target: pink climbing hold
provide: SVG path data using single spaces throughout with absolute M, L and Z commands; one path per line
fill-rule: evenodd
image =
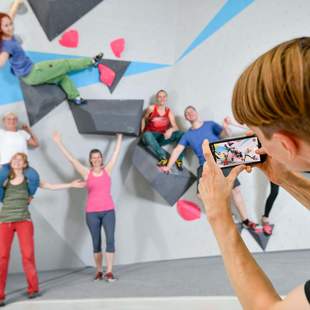
M 177 203 L 177 210 L 179 214 L 183 219 L 187 221 L 191 221 L 199 219 L 201 215 L 201 211 L 199 207 L 194 202 L 187 200 L 179 200 Z
M 121 53 L 124 51 L 125 47 L 125 39 L 121 38 L 115 40 L 110 43 L 111 48 L 115 56 L 119 58 L 121 57 Z
M 69 30 L 64 33 L 60 39 L 59 42 L 62 46 L 70 48 L 75 48 L 78 46 L 79 42 L 79 34 L 77 30 Z
M 105 65 L 101 64 L 99 64 L 98 67 L 100 74 L 100 80 L 105 84 L 110 87 L 111 87 L 114 81 L 116 75 L 114 71 L 112 69 Z

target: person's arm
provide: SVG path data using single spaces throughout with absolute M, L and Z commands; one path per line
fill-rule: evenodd
M 169 114 L 168 115 L 169 120 L 171 125 L 170 130 L 171 128 L 172 133 L 179 130 L 178 126 L 176 122 L 175 117 L 172 111 L 170 110 Z
M 219 245 L 227 272 L 231 283 L 237 295 L 240 302 L 244 309 L 259 310 L 288 310 L 292 304 L 299 309 L 310 309 L 305 296 L 299 287 L 294 291 L 283 301 L 273 287 L 270 281 L 258 265 L 244 243 L 233 221 L 229 207 L 234 181 L 240 172 L 245 169 L 245 166 L 239 166 L 234 168 L 226 179 L 221 170 L 216 164 L 210 150 L 208 140 L 204 141 L 203 148 L 206 160 L 204 167 L 203 174 L 199 184 L 199 192 L 205 208 L 207 217 Z
M 224 138 L 222 139 L 229 137 L 230 135 L 229 130 L 228 132 L 227 128 L 224 128 L 220 133 L 220 138 Z
M 8 52 L 1 52 L 0 55 L 0 68 L 4 66 L 8 60 L 10 55 L 9 54 Z
M 27 132 L 30 136 L 30 137 L 27 141 L 28 146 L 33 147 L 31 148 L 35 148 L 39 147 L 39 141 L 38 139 L 31 129 L 28 125 L 24 124 L 23 126 L 22 124 L 22 129 Z
M 284 179 L 278 184 L 287 191 L 297 200 L 304 206 L 308 209 L 310 210 L 310 180 L 297 173 L 291 172 L 289 172 L 287 176 L 288 177 Z
M 288 170 L 285 166 L 274 159 L 270 156 L 268 154 L 265 162 L 255 165 L 260 169 L 261 169 L 270 181 L 280 186 L 290 193 L 292 196 L 308 209 L 310 210 L 310 180 L 298 173 Z M 262 155 L 267 155 L 263 147 L 256 151 L 256 153 Z M 248 171 L 252 170 L 249 166 Z
M 151 106 L 147 108 L 142 118 L 141 123 L 141 132 L 143 132 L 145 128 L 147 120 L 152 112 L 153 112 L 154 106 Z
M 54 132 L 53 135 L 53 139 L 56 144 L 62 152 L 67 159 L 73 166 L 78 173 L 84 178 L 82 179 L 86 179 L 89 172 L 89 169 L 81 164 L 67 149 L 62 142 L 60 134 L 58 132 Z
M 173 133 L 174 132 L 179 130 L 179 129 L 176 123 L 175 117 L 171 110 L 170 111 L 168 115 L 169 120 L 170 122 L 170 126 L 171 124 L 170 128 L 167 129 L 164 134 L 164 137 L 166 140 L 171 138 L 171 137 Z
M 15 18 L 16 14 L 19 7 L 23 2 L 23 0 L 15 0 L 12 4 L 10 9 L 8 13 L 8 14 L 11 18 L 13 21 Z
M 213 134 L 219 137 L 220 138 L 224 138 L 228 136 L 228 132 L 226 132 L 225 127 L 222 126 L 216 122 L 212 121 L 210 122 L 212 126 L 212 128 Z
M 74 180 L 74 181 L 67 183 L 62 183 L 52 184 L 45 181 L 41 181 L 40 184 L 40 188 L 44 189 L 53 190 L 57 190 L 71 188 L 84 188 L 86 184 L 84 181 L 80 180 Z
M 161 171 L 165 173 L 170 173 L 171 171 L 172 166 L 174 165 L 180 154 L 184 151 L 185 147 L 184 145 L 180 144 L 178 144 L 174 149 L 171 154 L 168 162 L 167 166 L 164 166 L 160 168 Z
M 229 128 L 230 124 L 230 117 L 228 116 L 224 118 L 223 122 L 223 126 L 224 130 L 228 137 L 232 135 L 232 130 Z
M 105 169 L 110 175 L 111 173 L 113 168 L 119 156 L 120 151 L 122 142 L 122 134 L 117 134 L 116 137 L 116 142 L 115 147 L 113 152 L 112 157 L 106 166 Z

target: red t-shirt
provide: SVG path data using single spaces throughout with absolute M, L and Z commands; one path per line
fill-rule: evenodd
M 144 131 L 150 131 L 164 133 L 170 126 L 170 122 L 169 118 L 170 108 L 166 107 L 164 115 L 160 115 L 158 111 L 157 105 L 154 105 L 154 109 L 151 114 L 150 114 L 145 127 Z

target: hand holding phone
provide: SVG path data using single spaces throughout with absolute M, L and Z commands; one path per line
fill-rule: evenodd
M 256 136 L 252 135 L 253 136 L 248 136 L 238 137 L 227 139 L 217 141 L 210 143 L 210 148 L 213 156 L 216 162 L 220 168 L 224 168 L 236 166 L 241 165 L 248 165 L 260 163 L 264 162 L 266 159 L 266 155 L 262 155 L 255 153 L 261 146 L 260 142 Z

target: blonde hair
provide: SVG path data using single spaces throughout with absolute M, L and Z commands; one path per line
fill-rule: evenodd
M 167 97 L 168 95 L 168 94 L 166 90 L 162 89 L 161 89 L 157 91 L 155 95 L 156 99 L 159 95 L 159 94 L 163 92 L 163 94 L 164 92 Z
M 13 112 L 6 112 L 3 116 L 2 120 L 3 119 L 4 121 L 7 117 L 12 116 L 17 119 L 18 119 L 17 115 Z
M 258 58 L 242 73 L 235 86 L 233 94 L 232 105 L 233 113 L 235 118 L 239 123 L 259 127 L 267 138 L 270 138 L 275 131 L 282 130 L 303 138 L 310 142 L 310 37 L 302 37 L 282 43 L 267 52 Z

